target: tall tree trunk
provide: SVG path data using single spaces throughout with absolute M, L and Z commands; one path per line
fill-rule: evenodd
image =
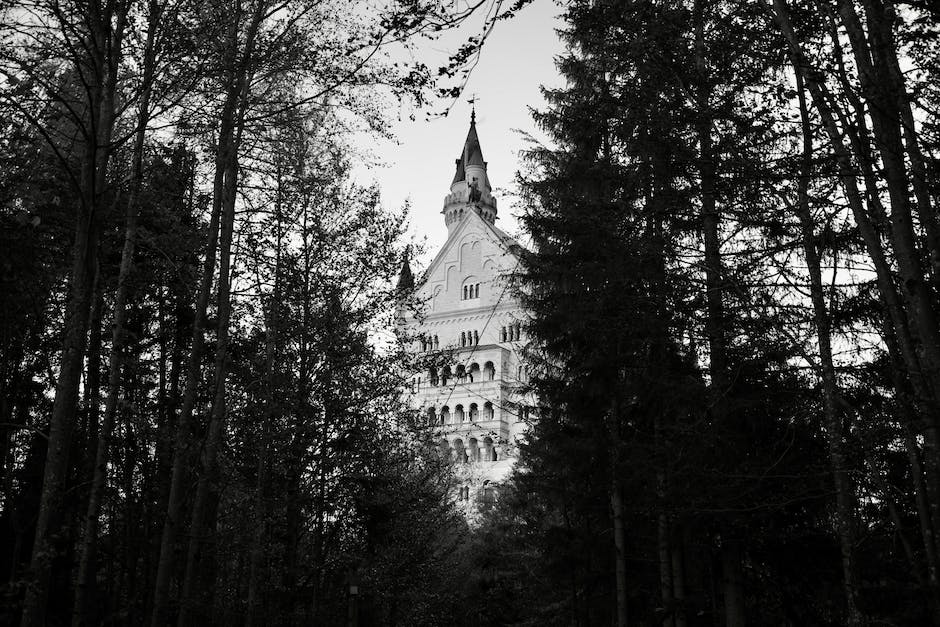
M 836 121 L 835 99 L 829 93 L 818 70 L 812 67 L 806 59 L 791 21 L 786 0 L 773 0 L 772 16 L 789 45 L 798 71 L 802 76 L 821 119 L 839 167 L 843 190 L 876 273 L 877 284 L 891 327 L 885 335 L 886 339 L 891 338 L 903 363 L 904 371 L 913 391 L 913 397 L 922 420 L 927 450 L 927 468 L 925 473 L 932 527 L 938 529 L 940 517 L 940 470 L 937 465 L 939 442 L 936 416 L 939 386 L 936 376 L 933 336 L 937 333 L 929 290 L 918 268 L 910 222 L 909 207 L 906 215 L 900 200 L 890 216 L 892 240 L 905 293 L 911 303 L 911 311 L 907 311 L 895 286 L 892 270 L 882 246 L 880 237 L 867 212 L 857 182 L 851 155 L 844 143 L 842 132 Z M 852 146 L 865 172 L 872 161 L 866 140 L 841 117 Z M 877 210 L 877 194 L 870 195 L 872 206 Z M 900 388 L 897 393 L 903 396 L 906 392 Z
M 837 531 L 841 554 L 844 593 L 846 601 L 846 624 L 852 626 L 860 625 L 863 619 L 857 603 L 858 586 L 856 582 L 854 548 L 855 544 L 856 494 L 845 456 L 843 427 L 838 402 L 840 395 L 832 354 L 830 319 L 825 299 L 821 270 L 821 252 L 817 246 L 809 197 L 809 187 L 813 155 L 813 139 L 802 77 L 794 63 L 802 133 L 802 154 L 798 186 L 798 197 L 794 208 L 800 221 L 804 253 L 810 282 L 810 292 L 819 353 L 819 376 L 822 384 L 826 433 L 831 467 L 836 495 Z
M 618 401 L 614 399 L 606 419 L 609 438 L 610 458 L 610 478 L 609 495 L 613 529 L 614 547 L 616 622 L 617 627 L 628 627 L 628 598 L 626 556 L 626 535 L 623 496 L 619 478 L 620 465 L 619 461 L 620 451 L 620 414 Z
M 200 377 L 200 367 L 204 343 L 204 327 L 211 290 L 220 231 L 223 237 L 222 254 L 226 261 L 225 272 L 220 267 L 219 286 L 227 286 L 230 279 L 228 266 L 232 236 L 229 222 L 233 221 L 237 170 L 237 118 L 244 114 L 239 105 L 246 100 L 248 65 L 265 3 L 259 0 L 249 30 L 244 53 L 239 55 L 241 7 L 231 16 L 226 36 L 225 65 L 227 89 L 219 119 L 212 209 L 205 263 L 193 325 L 192 345 L 182 406 L 178 420 L 166 521 L 164 527 L 155 586 L 152 627 L 162 627 L 167 624 L 169 589 L 174 567 L 174 556 L 183 512 L 184 480 L 192 443 L 191 424 Z M 214 436 L 213 429 L 220 435 L 221 420 L 224 415 L 224 377 L 225 353 L 221 348 L 216 351 L 214 394 L 207 444 Z M 207 508 L 208 488 L 203 472 L 197 492 L 202 489 L 202 498 L 197 494 L 193 512 L 204 519 Z M 219 346 L 227 344 L 227 320 L 222 324 L 223 311 L 219 308 Z M 198 540 L 198 521 L 193 520 L 189 556 Z M 190 596 L 196 583 L 187 558 L 188 589 Z M 218 302 L 229 310 L 228 297 L 220 294 Z M 182 606 L 179 617 L 182 622 L 190 619 Z M 224 210 L 226 227 L 219 229 Z M 183 597 L 187 595 L 185 582 Z
M 678 523 L 674 528 L 672 547 L 672 564 L 673 596 L 675 604 L 675 627 L 686 627 L 688 623 L 685 604 L 686 600 L 685 570 L 685 549 L 686 541 L 684 533 L 684 527 Z
M 177 539 L 182 520 L 184 493 L 184 483 L 192 445 L 191 423 L 201 376 L 201 362 L 205 339 L 204 330 L 214 271 L 221 209 L 221 187 L 224 170 L 217 164 L 215 176 L 213 205 L 208 228 L 205 257 L 192 329 L 192 341 L 187 367 L 187 377 L 177 423 L 166 515 L 162 535 L 154 589 L 151 627 L 164 627 L 167 623 L 170 584 L 173 574 Z
M 903 373 L 903 366 L 893 328 L 889 320 L 885 318 L 883 335 L 891 362 L 891 372 L 896 393 L 898 409 L 905 435 L 905 440 L 910 466 L 915 501 L 925 557 L 928 587 L 926 593 L 928 605 L 931 609 L 932 624 L 936 627 L 940 627 L 940 568 L 938 562 L 936 532 L 931 516 L 920 447 L 914 434 L 917 424 L 914 396 Z
M 932 288 L 939 277 L 935 274 L 932 282 L 926 278 L 921 263 L 921 254 L 912 214 L 910 182 L 902 137 L 903 118 L 910 118 L 911 126 L 906 131 L 913 154 L 908 154 L 914 164 L 918 163 L 919 152 L 909 105 L 905 106 L 907 116 L 898 107 L 907 104 L 902 84 L 896 84 L 895 75 L 891 72 L 893 41 L 889 27 L 885 27 L 885 15 L 869 1 L 865 1 L 868 37 L 852 2 L 839 0 L 839 12 L 853 50 L 853 57 L 858 67 L 863 98 L 867 102 L 874 132 L 874 143 L 880 157 L 891 207 L 889 219 L 892 245 L 903 290 L 907 300 L 911 328 L 921 360 L 922 371 L 932 389 L 934 401 L 940 397 L 940 336 L 936 308 L 936 293 Z M 930 505 L 934 528 L 940 528 L 940 419 L 934 410 L 922 416 L 925 423 L 927 483 L 931 496 Z M 936 217 L 930 209 L 929 191 L 923 185 L 915 184 L 914 195 L 919 210 L 920 226 L 925 230 L 928 256 L 936 264 L 940 264 L 940 236 Z M 923 171 L 918 171 L 913 178 L 922 180 Z
M 179 627 L 186 627 L 190 624 L 192 605 L 196 592 L 197 577 L 202 548 L 207 533 L 206 525 L 211 507 L 210 499 L 218 486 L 218 454 L 223 442 L 227 412 L 226 384 L 229 346 L 229 327 L 231 312 L 231 262 L 238 183 L 238 153 L 249 95 L 256 37 L 266 10 L 266 1 L 257 0 L 247 27 L 244 49 L 233 68 L 229 93 L 234 103 L 228 120 L 222 119 L 222 127 L 228 129 L 227 134 L 220 133 L 220 162 L 223 166 L 222 191 L 223 215 L 219 253 L 219 268 L 217 292 L 217 314 L 218 320 L 213 382 L 213 396 L 200 474 L 192 509 L 191 528 L 178 621 Z
M 276 157 L 275 220 L 275 260 L 273 286 L 267 309 L 267 325 L 265 343 L 265 367 L 266 373 L 265 406 L 263 412 L 262 432 L 258 447 L 258 473 L 255 494 L 255 531 L 252 541 L 249 571 L 247 627 L 252 627 L 260 617 L 258 613 L 262 603 L 264 585 L 262 576 L 264 552 L 264 542 L 267 534 L 269 474 L 270 464 L 270 442 L 273 422 L 277 411 L 278 368 L 275 361 L 278 351 L 279 315 L 280 309 L 280 283 L 282 240 L 282 193 L 284 182 L 281 159 Z M 261 294 L 261 282 L 259 278 L 258 289 Z M 255 264 L 260 265 L 260 259 Z
M 126 207 L 124 239 L 114 306 L 114 315 L 109 363 L 108 393 L 104 416 L 98 434 L 94 468 L 84 525 L 72 618 L 73 627 L 95 622 L 89 615 L 89 600 L 96 570 L 95 557 L 101 497 L 106 483 L 110 444 L 120 391 L 130 277 L 132 273 L 139 205 L 138 201 L 143 177 L 143 154 L 150 113 L 150 102 L 155 63 L 155 39 L 160 17 L 160 4 L 155 0 L 150 0 L 147 35 L 144 52 L 143 76 L 133 157 L 133 180 Z
M 86 22 L 89 27 L 88 40 L 91 57 L 84 69 L 94 82 L 89 91 L 90 131 L 86 131 L 86 148 L 82 166 L 80 200 L 73 248 L 68 300 L 66 307 L 64 338 L 50 424 L 46 462 L 30 567 L 32 581 L 26 592 L 21 619 L 22 627 L 45 625 L 53 553 L 53 535 L 59 527 L 58 523 L 72 437 L 78 393 L 85 353 L 94 278 L 96 271 L 100 213 L 107 181 L 107 169 L 112 147 L 111 137 L 115 120 L 115 97 L 128 7 L 124 4 L 108 5 L 103 11 L 96 1 L 89 4 Z
M 709 349 L 710 403 L 715 420 L 720 424 L 727 424 L 730 417 L 727 410 L 728 366 L 723 298 L 724 292 L 720 235 L 720 216 L 717 204 L 715 187 L 717 168 L 713 145 L 713 123 L 711 109 L 711 85 L 707 67 L 705 43 L 705 4 L 703 0 L 696 0 L 693 5 L 694 48 L 697 78 L 696 98 L 697 116 L 697 129 L 702 233 L 704 242 L 704 253 L 706 316 L 705 325 Z M 729 524 L 725 524 L 720 548 L 724 573 L 725 621 L 727 627 L 744 627 L 745 613 L 740 541 L 735 538 Z

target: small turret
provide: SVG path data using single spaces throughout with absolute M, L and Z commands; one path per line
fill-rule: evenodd
M 483 160 L 482 150 L 476 129 L 475 110 L 471 114 L 470 127 L 460 156 L 456 161 L 456 172 L 451 184 L 451 193 L 445 197 L 443 212 L 449 235 L 460 222 L 467 211 L 476 211 L 485 219 L 491 223 L 495 222 L 497 211 L 496 202 L 491 193 L 492 189 L 487 174 L 487 163 Z
M 415 285 L 414 278 L 410 265 L 410 246 L 407 246 L 405 250 L 397 284 L 397 289 L 401 297 L 403 297 L 414 290 Z

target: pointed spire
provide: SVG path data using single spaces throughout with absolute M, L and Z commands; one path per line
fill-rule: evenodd
M 403 257 L 402 266 L 401 268 L 397 285 L 397 290 L 400 292 L 409 292 L 413 290 L 415 285 L 414 278 L 410 265 L 410 245 L 406 247 Z
M 471 109 L 469 129 L 460 156 L 455 160 L 456 171 L 450 186 L 450 192 L 445 198 L 442 212 L 450 236 L 463 220 L 465 215 L 476 213 L 491 224 L 496 221 L 497 207 L 496 199 L 492 195 L 492 190 L 487 171 L 487 164 L 483 157 L 482 150 L 476 128 L 476 118 L 475 105 Z
M 467 180 L 467 166 L 481 166 L 485 172 L 486 164 L 483 158 L 482 150 L 476 128 L 475 109 L 475 105 L 471 112 L 470 126 L 461 155 L 456 161 L 456 171 L 453 179 L 451 185 L 462 181 Z

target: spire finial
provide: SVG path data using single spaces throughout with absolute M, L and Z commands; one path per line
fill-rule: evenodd
M 472 97 L 467 100 L 468 103 L 471 104 L 471 125 L 475 125 L 475 103 L 477 100 L 476 94 L 473 94 Z

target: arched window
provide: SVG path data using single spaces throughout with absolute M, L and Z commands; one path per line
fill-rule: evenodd
M 469 448 L 469 455 L 470 461 L 475 462 L 480 462 L 480 451 L 477 440 L 474 438 L 470 438 L 468 442 Z
M 483 418 L 484 421 L 492 421 L 494 418 L 494 414 L 493 405 L 489 402 L 484 403 Z
M 469 407 L 469 422 L 477 422 L 479 418 L 479 414 L 478 407 L 476 403 L 471 403 Z
M 515 337 L 516 341 L 521 340 L 521 325 L 517 323 L 515 326 Z
M 484 461 L 494 461 L 495 453 L 495 449 L 493 441 L 491 437 L 486 437 L 484 440 Z
M 459 382 L 465 382 L 466 378 L 466 373 L 464 365 L 458 365 L 456 369 L 456 377 Z
M 452 377 L 450 366 L 444 366 L 441 376 L 441 385 L 447 385 L 448 382 Z
M 492 362 L 489 361 L 485 363 L 483 371 L 484 373 L 484 380 L 489 381 L 493 381 L 495 377 L 495 368 Z
M 479 283 L 475 281 L 475 277 L 467 277 L 464 281 L 462 288 L 462 300 L 469 300 L 479 298 Z
M 467 338 L 467 345 L 472 347 L 473 343 L 473 338 L 472 331 L 468 331 L 466 332 Z
M 436 350 L 439 348 L 439 340 L 437 335 L 435 335 L 434 338 L 433 343 L 435 351 Z
M 459 424 L 465 422 L 465 415 L 463 406 L 458 404 L 455 408 L 454 415 L 454 423 Z
M 507 330 L 505 326 L 504 325 L 501 329 L 501 339 L 502 343 L 507 341 Z
M 428 424 L 433 425 L 437 423 L 437 419 L 436 412 L 434 407 L 430 407 L 427 412 Z
M 444 424 L 450 424 L 451 418 L 449 407 L 445 405 L 441 408 L 439 418 L 439 423 L 443 425 Z
M 461 332 L 460 341 L 461 347 L 467 346 L 466 345 L 466 336 L 465 332 Z
M 437 368 L 431 365 L 429 379 L 432 386 L 436 386 L 439 385 L 439 379 L 438 375 Z
M 470 382 L 479 381 L 481 380 L 480 373 L 480 368 L 478 363 L 472 363 L 469 368 L 468 377 Z
M 479 336 L 478 331 L 474 330 L 473 332 L 474 342 L 475 345 L 479 345 Z
M 467 463 L 467 454 L 462 440 L 458 438 L 453 441 L 453 448 L 455 452 L 456 458 L 457 463 Z

